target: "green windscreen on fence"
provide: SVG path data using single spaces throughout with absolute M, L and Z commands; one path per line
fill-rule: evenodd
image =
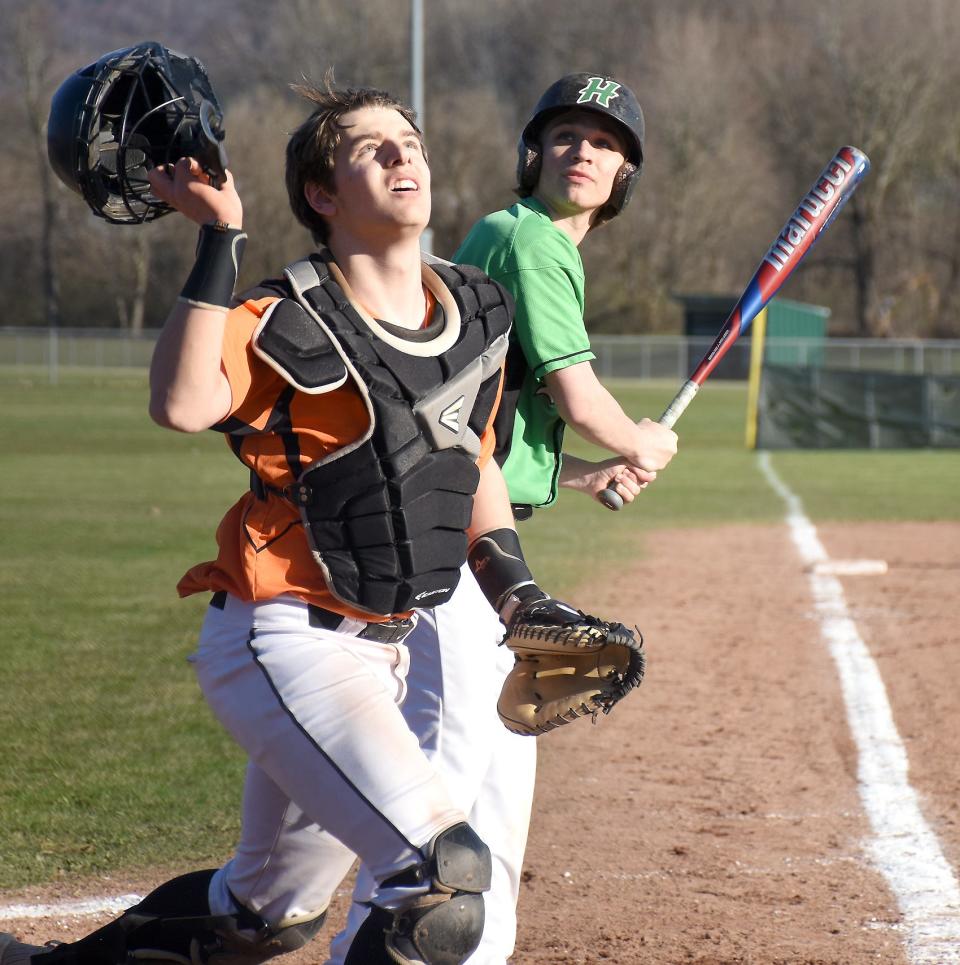
M 816 367 L 764 363 L 759 396 L 756 446 L 760 449 L 806 448 L 811 449 L 849 448 L 864 449 L 907 448 L 960 448 L 960 377 L 912 375 L 877 372 L 836 370 Z
M 790 365 L 821 365 L 824 357 L 824 341 L 831 312 L 830 308 L 776 297 L 767 306 L 765 358 L 777 364 Z M 690 341 L 688 347 L 687 370 L 693 371 L 706 349 L 717 335 L 737 302 L 737 296 L 694 294 L 682 294 L 673 296 L 684 306 L 684 333 Z M 735 347 L 720 361 L 710 379 L 747 379 L 749 371 L 751 333 L 749 329 Z
M 824 363 L 824 342 L 831 311 L 826 307 L 779 298 L 774 298 L 768 306 L 764 359 L 771 363 L 781 365 L 801 365 L 818 366 Z

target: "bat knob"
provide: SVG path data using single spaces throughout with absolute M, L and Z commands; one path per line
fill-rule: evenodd
M 623 500 L 613 487 L 608 485 L 599 495 L 600 501 L 608 508 L 614 511 L 619 511 L 623 506 Z

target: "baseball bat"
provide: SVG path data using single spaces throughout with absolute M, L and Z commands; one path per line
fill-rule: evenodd
M 710 348 L 658 420 L 660 424 L 672 428 L 699 390 L 701 386 L 740 335 L 748 329 L 755 318 L 795 270 L 820 236 L 832 222 L 870 168 L 869 160 L 863 151 L 850 146 L 840 148 L 800 202 L 766 253 Z M 609 508 L 616 511 L 623 507 L 623 500 L 610 483 L 600 494 L 601 501 Z

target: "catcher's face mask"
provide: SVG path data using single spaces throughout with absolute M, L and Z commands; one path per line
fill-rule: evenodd
M 173 210 L 151 194 L 146 174 L 152 166 L 175 162 L 184 155 L 196 158 L 217 186 L 225 176 L 226 156 L 223 144 L 222 112 L 201 62 L 170 50 L 156 42 L 147 42 L 103 55 L 97 62 L 70 75 L 53 96 L 48 124 L 48 155 L 52 168 L 66 185 L 81 195 L 96 215 L 116 224 L 137 224 L 157 218 Z

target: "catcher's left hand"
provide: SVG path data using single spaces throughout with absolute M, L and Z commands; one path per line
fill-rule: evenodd
M 504 684 L 498 703 L 498 715 L 508 729 L 518 734 L 536 736 L 583 717 L 595 718 L 600 712 L 609 713 L 618 702 L 642 682 L 645 666 L 642 640 L 622 624 L 603 621 L 550 598 L 520 604 L 508 620 L 505 642 L 518 658 Z

